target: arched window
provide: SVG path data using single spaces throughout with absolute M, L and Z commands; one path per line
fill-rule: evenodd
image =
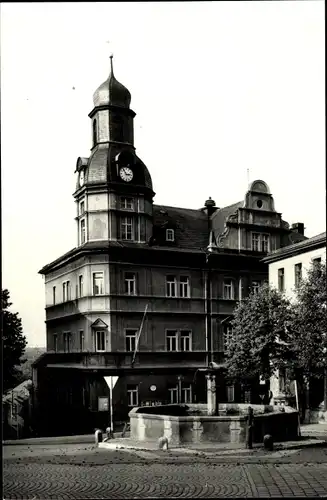
M 93 145 L 94 147 L 97 143 L 97 122 L 95 118 L 93 121 Z
M 113 116 L 112 124 L 113 122 L 113 132 L 114 140 L 118 141 L 119 142 L 124 142 L 124 121 L 123 117 L 117 114 Z

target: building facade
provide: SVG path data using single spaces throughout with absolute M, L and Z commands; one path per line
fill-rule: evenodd
M 95 426 L 108 426 L 109 392 L 104 376 L 119 376 L 113 391 L 113 415 L 115 423 L 126 421 L 129 410 L 135 405 L 207 401 L 204 375 L 197 370 L 207 367 L 209 361 L 222 362 L 227 337 L 231 333 L 229 324 L 236 303 L 268 278 L 268 266 L 261 260 L 268 252 L 304 239 L 301 223 L 290 228 L 275 209 L 272 195 L 265 181 L 259 180 L 252 183 L 242 201 L 220 208 L 209 198 L 199 210 L 155 205 L 151 173 L 136 153 L 133 136 L 134 111 L 130 108 L 131 94 L 114 76 L 111 59 L 110 77 L 93 93 L 94 107 L 90 114 L 93 144 L 89 158 L 78 158 L 76 166 L 76 247 L 40 270 L 45 279 L 47 351 L 34 365 L 33 378 L 37 419 L 40 434 L 91 432 Z M 222 379 L 218 381 L 218 400 L 223 401 L 245 397 Z
M 272 286 L 280 291 L 285 292 L 288 297 L 292 299 L 298 284 L 301 279 L 306 277 L 308 270 L 313 263 L 318 262 L 322 262 L 326 263 L 326 232 L 325 232 L 295 244 L 290 245 L 286 248 L 280 248 L 263 259 L 269 266 L 269 282 Z
M 310 267 L 316 263 L 326 263 L 326 232 L 320 234 L 302 241 L 277 250 L 266 256 L 263 260 L 268 264 L 269 280 L 270 285 L 284 293 L 292 300 L 294 300 L 296 289 L 301 279 L 305 278 Z M 306 401 L 303 401 L 303 407 L 307 407 L 303 416 L 304 421 L 308 423 L 315 423 L 321 419 L 327 421 L 327 378 L 325 374 L 325 377 L 315 381 L 312 388 L 309 383 L 306 389 Z M 283 376 L 274 376 L 271 380 L 271 388 L 277 400 L 285 400 L 285 380 Z

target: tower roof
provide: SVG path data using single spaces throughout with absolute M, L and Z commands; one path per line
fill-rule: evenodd
M 93 98 L 94 106 L 112 105 L 126 108 L 130 108 L 131 96 L 129 90 L 125 86 L 118 82 L 114 75 L 113 68 L 113 57 L 111 54 L 110 61 L 111 71 L 106 81 L 102 83 L 94 93 Z

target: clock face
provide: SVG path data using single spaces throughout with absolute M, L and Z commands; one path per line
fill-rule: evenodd
M 120 169 L 120 176 L 124 181 L 129 182 L 133 179 L 133 171 L 128 167 L 124 167 Z
M 82 186 L 83 186 L 84 182 L 84 171 L 81 171 L 79 177 L 79 185 Z

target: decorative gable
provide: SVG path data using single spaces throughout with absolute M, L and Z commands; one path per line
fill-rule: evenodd
M 264 181 L 260 180 L 256 180 L 251 184 L 250 188 L 246 194 L 244 208 L 256 210 L 269 211 L 275 212 L 274 201 L 268 186 Z

